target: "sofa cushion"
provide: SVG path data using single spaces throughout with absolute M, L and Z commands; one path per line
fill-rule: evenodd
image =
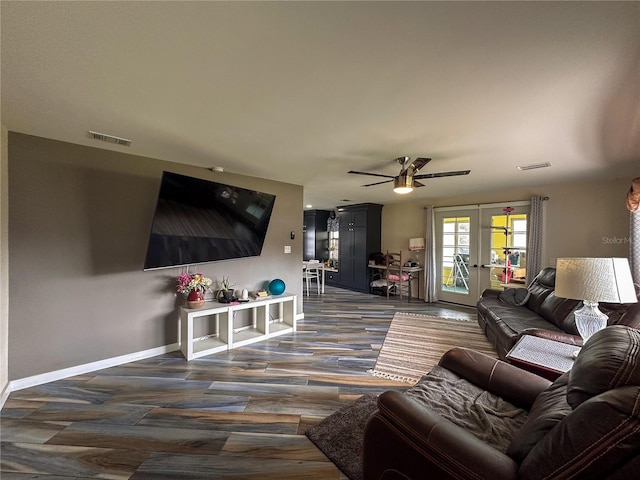
M 571 412 L 571 408 L 566 401 L 566 390 L 569 377 L 567 373 L 560 377 L 546 390 L 538 395 L 529 413 L 527 420 L 522 428 L 514 437 L 506 452 L 510 456 L 519 463 L 523 461 L 532 449 L 547 433 L 564 419 L 567 414 Z
M 530 293 L 530 297 L 526 304 L 528 308 L 537 313 L 539 312 L 539 309 L 545 299 L 555 289 L 555 278 L 556 270 L 552 267 L 547 267 L 540 272 L 528 288 Z
M 400 281 L 400 276 L 396 274 L 389 273 L 387 277 L 388 277 L 388 280 L 393 281 Z M 409 275 L 407 274 L 402 274 L 402 281 L 405 282 L 409 280 Z
M 452 423 L 462 428 L 502 452 L 505 451 L 515 433 L 520 430 L 527 417 L 527 411 L 515 406 L 497 395 L 480 388 L 469 381 L 440 366 L 437 365 L 415 385 L 404 393 L 424 409 L 435 412 Z
M 619 387 L 630 385 L 636 386 L 640 385 L 640 331 L 625 326 L 617 325 L 608 327 L 594 334 L 588 341 L 582 349 L 570 371 L 570 376 L 567 388 L 567 401 L 574 409 L 588 399 L 606 391 Z
M 537 275 L 532 283 L 535 283 L 550 290 L 555 289 L 556 271 L 555 267 L 547 267 L 542 270 Z
M 632 462 L 640 450 L 640 386 L 629 386 L 610 390 L 587 400 L 570 413 L 538 443 L 531 450 L 520 466 L 518 478 L 524 480 L 537 480 L 543 478 L 568 478 L 601 479 L 608 478 L 622 466 Z M 622 478 L 639 478 L 637 469 L 632 475 Z
M 525 288 L 508 288 L 501 292 L 498 298 L 505 303 L 517 306 L 521 306 L 525 305 L 529 298 L 530 294 L 529 290 Z
M 546 320 L 568 333 L 574 334 L 578 334 L 574 319 L 573 312 L 582 302 L 579 300 L 569 299 L 556 296 L 554 292 L 550 292 L 543 301 L 538 309 L 538 313 Z
M 631 305 L 625 304 L 615 304 L 599 303 L 599 309 L 608 316 L 608 325 L 625 325 L 636 329 L 640 329 L 640 302 Z

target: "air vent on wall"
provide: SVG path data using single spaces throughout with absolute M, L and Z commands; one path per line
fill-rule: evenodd
M 119 137 L 114 136 L 92 131 L 89 132 L 90 137 L 94 139 L 106 142 L 129 147 L 132 143 L 131 140 L 126 139 Z
M 515 168 L 522 171 L 550 167 L 552 163 L 546 162 L 543 163 L 535 164 L 531 164 L 522 166 L 518 166 Z

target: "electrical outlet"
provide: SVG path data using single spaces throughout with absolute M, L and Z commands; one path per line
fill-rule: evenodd
M 291 252 L 291 246 L 284 246 L 284 253 L 286 254 L 290 254 Z

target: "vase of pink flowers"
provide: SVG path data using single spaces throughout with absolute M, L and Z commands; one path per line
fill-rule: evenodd
M 186 302 L 188 308 L 200 308 L 205 302 L 205 295 L 206 291 L 211 289 L 212 279 L 205 277 L 200 273 L 191 274 L 189 273 L 183 273 L 178 276 L 177 287 L 177 292 L 185 296 Z

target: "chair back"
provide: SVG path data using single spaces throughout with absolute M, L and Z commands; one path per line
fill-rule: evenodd
M 317 290 L 320 295 L 320 282 L 322 265 L 319 260 L 314 259 L 303 263 L 303 280 L 305 281 L 306 289 L 306 293 L 308 297 L 310 293 L 310 285 L 311 281 L 315 280 L 317 284 Z
M 321 265 L 319 260 L 310 260 L 305 263 L 303 263 L 303 270 L 305 274 L 305 276 L 308 275 L 316 279 L 318 275 L 318 271 L 321 269 Z

